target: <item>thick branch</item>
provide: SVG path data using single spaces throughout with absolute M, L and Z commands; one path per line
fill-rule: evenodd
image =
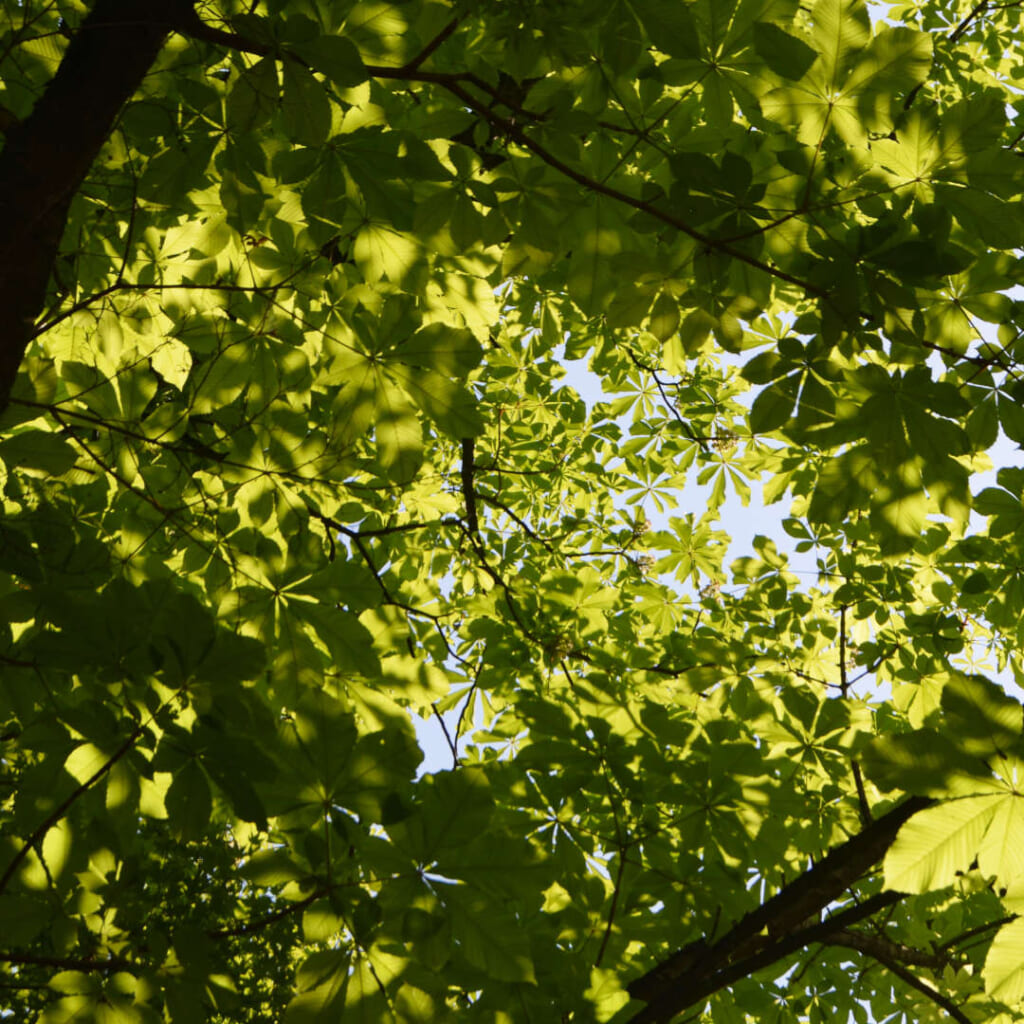
M 60 65 L 29 116 L 9 129 L 0 159 L 0 410 L 6 407 L 16 374 L 32 335 L 32 324 L 45 306 L 46 292 L 71 202 L 108 136 L 124 103 L 132 96 L 155 59 L 169 30 L 195 16 L 190 0 L 166 0 L 159 4 L 142 4 L 135 0 L 98 0 L 72 40 Z
M 632 1018 L 631 1024 L 654 1024 L 671 1020 L 676 1014 L 706 998 L 715 991 L 771 964 L 811 941 L 823 941 L 825 936 L 850 924 L 850 918 L 840 915 L 817 926 L 796 930 L 801 922 L 819 917 L 822 911 L 860 878 L 883 856 L 907 818 L 932 804 L 929 798 L 912 797 L 880 818 L 845 843 L 834 849 L 820 862 L 739 921 L 724 936 L 694 957 L 691 947 L 679 951 L 628 986 L 630 994 L 651 1004 Z M 896 894 L 884 893 L 873 900 L 898 900 Z M 845 913 L 863 910 L 861 906 Z
M 632 1018 L 630 1024 L 666 1021 L 682 1010 L 721 989 L 813 943 L 826 943 L 833 934 L 872 915 L 903 898 L 903 894 L 883 891 L 819 923 L 793 931 L 773 942 L 753 955 L 730 964 L 720 970 L 712 970 L 705 967 L 714 948 L 699 940 L 675 956 L 689 960 L 691 973 L 701 972 L 702 980 L 699 994 L 675 1010 L 665 1011 L 654 1004 Z M 629 992 L 639 998 L 647 998 L 631 987 Z M 644 982 L 647 976 L 637 981 Z
M 479 535 L 479 525 L 473 479 L 474 471 L 474 438 L 464 438 L 461 443 L 461 485 L 466 511 L 466 522 L 468 530 L 475 535 Z

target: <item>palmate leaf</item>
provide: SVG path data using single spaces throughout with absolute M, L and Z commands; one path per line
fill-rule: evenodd
M 398 346 L 397 352 L 402 362 L 431 369 L 439 373 L 454 376 L 465 376 L 478 366 L 483 355 L 483 349 L 470 330 L 453 328 L 443 323 L 436 323 L 421 328 Z
M 964 228 L 975 233 L 994 249 L 1014 249 L 1020 247 L 1024 238 L 1024 216 L 1016 206 L 1009 206 L 992 195 L 974 188 L 957 188 L 939 185 L 935 192 L 937 200 L 945 205 Z
M 628 4 L 653 44 L 670 56 L 681 58 L 695 58 L 700 54 L 699 40 L 693 15 L 688 7 L 673 3 L 669 0 L 656 0 L 649 2 L 638 1 L 634 4 Z
M 296 62 L 287 62 L 282 69 L 282 110 L 285 132 L 298 143 L 308 145 L 318 145 L 326 139 L 331 127 L 331 107 L 323 86 L 312 73 Z
M 833 93 L 838 92 L 853 68 L 860 62 L 863 50 L 871 41 L 871 29 L 868 9 L 864 0 L 816 0 L 810 12 L 812 45 L 821 58 L 819 73 L 826 88 Z
M 488 975 L 501 981 L 535 983 L 536 977 L 527 937 L 513 917 L 479 894 L 465 887 L 446 886 L 441 888 L 441 894 L 451 916 L 453 938 L 468 962 Z
M 344 950 L 330 950 L 313 954 L 300 966 L 298 981 L 300 991 L 288 1004 L 284 1018 L 285 1024 L 326 1024 L 327 1020 L 335 1019 L 344 1005 L 346 988 L 350 967 L 350 954 Z
M 925 80 L 931 61 L 931 41 L 927 34 L 909 29 L 883 27 L 872 38 L 866 5 L 860 0 L 818 0 L 811 12 L 810 46 L 819 56 L 807 73 L 790 85 L 780 87 L 763 98 L 762 107 L 767 117 L 796 124 L 801 141 L 817 146 L 830 128 L 851 144 L 863 145 L 871 132 L 886 133 L 892 128 L 897 99 Z
M 376 281 L 384 279 L 399 285 L 412 270 L 421 258 L 422 250 L 416 239 L 405 232 L 396 230 L 386 223 L 372 222 L 360 230 L 353 245 L 353 257 L 367 280 Z
M 271 57 L 264 57 L 241 73 L 234 83 L 228 96 L 226 108 L 226 118 L 228 126 L 242 132 L 249 131 L 259 127 L 271 117 L 275 111 L 279 100 L 279 81 L 277 64 Z
M 773 72 L 786 79 L 797 81 L 803 78 L 818 57 L 817 51 L 802 39 L 786 32 L 778 26 L 771 23 L 758 21 L 754 26 L 754 41 L 758 54 Z
M 994 877 L 1001 889 L 1019 887 L 1024 878 L 1024 800 L 1017 794 L 997 804 L 995 813 L 978 851 L 978 866 L 985 876 Z

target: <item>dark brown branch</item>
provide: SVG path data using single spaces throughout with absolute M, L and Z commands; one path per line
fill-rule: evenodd
M 962 945 L 971 939 L 989 932 L 997 930 L 1003 926 L 1017 919 L 1018 915 L 1010 914 L 990 922 L 976 926 L 963 932 L 941 944 L 938 948 L 942 950 L 948 950 L 954 947 Z
M 230 31 L 218 28 L 196 17 L 190 20 L 182 32 L 187 38 L 208 43 L 215 46 L 262 57 L 271 55 L 275 52 L 273 47 L 257 40 L 252 40 Z
M 895 960 L 890 960 L 875 956 L 874 958 L 891 973 L 898 977 L 908 985 L 924 995 L 945 1011 L 958 1024 L 972 1024 L 971 1020 L 949 999 L 941 993 L 917 977 Z
M 458 768 L 460 764 L 457 745 L 453 739 L 444 720 L 443 715 L 438 707 L 437 702 L 432 702 L 431 707 L 432 711 L 438 721 L 445 739 L 453 758 L 453 768 Z
M 699 993 L 690 1001 L 673 1009 L 652 1005 L 632 1018 L 628 1024 L 664 1024 L 681 1011 L 702 1001 L 715 992 L 777 962 L 811 944 L 827 943 L 832 935 L 904 898 L 904 893 L 882 892 L 835 915 L 822 922 L 788 933 L 754 954 L 727 966 L 708 977 Z M 703 972 L 715 946 L 708 946 L 699 940 L 682 951 L 693 972 Z
M 931 952 L 914 948 L 893 941 L 881 935 L 874 935 L 847 929 L 840 929 L 830 934 L 826 944 L 851 948 L 870 956 L 882 963 L 894 961 L 904 964 L 926 967 L 935 970 L 941 970 L 951 962 L 950 956 L 942 952 Z
M 674 228 L 703 245 L 709 251 L 716 251 L 762 271 L 770 276 L 796 286 L 807 295 L 823 298 L 827 297 L 827 291 L 809 282 L 795 277 L 780 269 L 693 228 L 679 218 L 648 201 L 637 198 L 592 178 L 562 161 L 521 129 L 514 120 L 497 114 L 493 109 L 479 102 L 462 87 L 455 75 L 445 76 L 438 76 L 441 85 L 502 132 L 505 138 L 515 141 L 555 170 L 589 191 L 617 201 Z M 369 67 L 368 71 L 375 77 L 408 77 L 414 80 L 418 77 L 395 74 L 392 70 Z
M 5 408 L 19 367 L 33 332 L 33 323 L 44 307 L 47 290 L 71 201 L 110 134 L 122 106 L 129 100 L 158 55 L 167 34 L 178 24 L 195 17 L 190 0 L 167 0 L 159 4 L 141 4 L 134 0 L 98 0 L 70 43 L 61 63 L 29 116 L 9 129 L 0 159 L 0 409 Z
M 825 299 L 827 292 L 810 282 L 795 277 L 778 268 L 699 231 L 677 217 L 647 201 L 632 196 L 589 176 L 565 163 L 521 129 L 514 118 L 502 117 L 494 108 L 494 103 L 507 103 L 500 89 L 485 82 L 474 74 L 467 72 L 448 73 L 422 71 L 415 60 L 402 66 L 365 65 L 368 77 L 437 84 L 447 90 L 469 108 L 485 119 L 507 139 L 515 141 L 551 167 L 589 191 L 618 201 L 680 231 L 701 244 L 709 251 L 716 251 L 763 271 L 770 276 L 798 287 L 807 295 Z M 236 50 L 265 56 L 275 53 L 271 46 L 205 25 L 196 18 L 188 27 L 187 35 Z M 484 103 L 466 90 L 463 83 L 472 85 L 490 97 L 491 103 Z M 282 58 L 299 59 L 290 54 L 282 53 Z
M 603 936 L 594 964 L 595 968 L 600 967 L 610 939 L 612 932 L 622 885 L 622 881 L 626 864 L 626 848 L 619 849 L 619 862 L 615 880 L 613 893 Z
M 471 685 L 465 693 L 459 713 L 455 729 L 455 735 L 456 743 L 461 737 L 466 715 L 472 702 L 475 693 L 479 686 L 480 677 L 484 664 L 483 658 L 481 659 L 476 668 Z
M 478 492 L 474 492 L 482 501 L 501 510 L 519 526 L 527 536 L 544 547 L 549 553 L 554 553 L 555 549 L 549 541 L 535 532 L 529 525 L 508 506 L 496 497 Z
M 265 916 L 232 928 L 215 929 L 205 932 L 208 937 L 215 940 L 224 938 L 245 936 L 259 931 L 304 909 L 316 900 L 328 894 L 334 886 L 315 889 L 309 896 L 286 906 Z
M 843 604 L 840 608 L 839 641 L 839 658 L 840 688 L 842 697 L 846 698 L 849 693 L 849 683 L 847 665 L 846 619 L 847 605 Z M 872 817 L 859 765 L 856 759 L 851 759 L 851 768 L 857 794 L 859 811 L 862 826 L 866 827 L 871 823 Z
M 0 962 L 30 966 L 38 966 L 58 970 L 67 970 L 84 972 L 101 971 L 126 971 L 136 973 L 150 969 L 147 965 L 117 957 L 111 957 L 102 959 L 67 957 L 51 957 L 11 951 L 6 952 L 0 951 Z
M 796 950 L 817 934 L 819 928 L 832 931 L 849 923 L 840 916 L 822 925 L 794 931 L 800 923 L 817 916 L 869 870 L 884 854 L 910 816 L 934 803 L 928 798 L 912 796 L 826 855 L 819 863 L 789 884 L 755 910 L 747 914 L 693 963 L 685 950 L 676 953 L 628 986 L 631 995 L 649 1002 L 649 1006 L 631 1019 L 631 1024 L 653 1024 L 666 1021 L 720 989 Z M 894 894 L 880 894 L 884 898 L 898 899 Z
M 986 12 L 989 6 L 989 0 L 981 0 L 961 21 L 950 34 L 949 39 L 950 43 L 956 43 L 972 23 Z
M 464 438 L 461 442 L 461 459 L 460 472 L 461 486 L 466 512 L 466 522 L 468 530 L 475 535 L 479 535 L 479 526 L 473 477 L 474 473 L 474 438 Z
M 866 793 L 861 770 L 857 759 L 851 760 L 852 773 L 855 784 L 858 800 L 858 806 L 862 826 L 866 827 L 871 823 L 873 819 Z

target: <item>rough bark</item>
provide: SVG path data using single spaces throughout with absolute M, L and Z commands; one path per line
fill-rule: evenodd
M 826 922 L 808 929 L 800 924 L 819 918 L 820 914 L 883 857 L 905 820 L 934 802 L 925 797 L 912 797 L 885 814 L 851 839 L 832 850 L 821 861 L 753 911 L 744 916 L 717 941 L 702 940 L 676 952 L 627 987 L 631 995 L 650 1004 L 632 1018 L 632 1024 L 651 1024 L 665 1022 L 722 988 L 796 951 L 801 945 L 811 941 L 822 941 L 830 929 L 846 927 L 846 921 Z
M 165 0 L 161 3 L 138 0 L 98 0 L 69 44 L 62 62 L 28 117 L 9 128 L 0 158 L 0 411 L 8 404 L 11 388 L 33 333 L 33 324 L 43 310 L 48 284 L 66 222 L 69 206 L 114 126 L 120 110 L 135 92 L 155 59 L 169 31 L 196 18 L 190 0 Z

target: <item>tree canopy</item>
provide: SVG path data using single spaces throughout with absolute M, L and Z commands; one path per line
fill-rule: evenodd
M 1024 466 L 993 467 L 989 451 L 1024 442 L 1023 187 L 1020 2 L 921 0 L 871 10 L 860 0 L 49 0 L 4 0 L 0 53 L 0 999 L 0 1019 L 127 1024 L 386 1022 L 950 1021 L 999 1024 L 1021 1019 L 1024 973 L 1024 714 L 1005 683 L 1024 682 Z M 757 490 L 781 520 L 732 558 L 721 512 Z M 451 752 L 448 765 L 423 772 L 419 736 L 432 735 Z M 580 392 L 580 359 L 604 390 L 599 399 Z

